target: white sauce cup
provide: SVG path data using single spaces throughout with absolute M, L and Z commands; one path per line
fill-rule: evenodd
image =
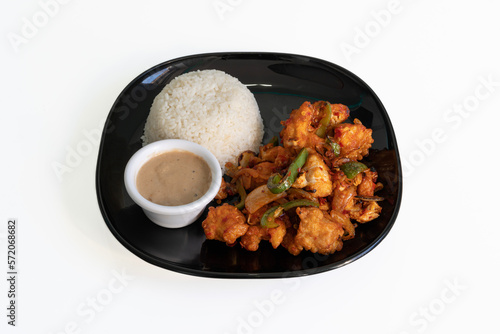
M 221 185 L 222 173 L 220 164 L 214 155 L 201 145 L 186 140 L 168 139 L 152 143 L 143 147 L 134 154 L 128 162 L 125 169 L 124 178 L 126 190 L 133 201 L 142 208 L 147 217 L 157 225 L 168 228 L 179 228 L 184 227 L 192 223 L 199 218 L 208 203 L 214 199 Z M 190 152 L 197 155 L 206 161 L 211 171 L 212 181 L 208 191 L 200 198 L 190 203 L 176 206 L 166 206 L 153 203 L 142 196 L 137 189 L 136 178 L 139 170 L 148 160 L 160 154 L 175 150 L 182 150 Z

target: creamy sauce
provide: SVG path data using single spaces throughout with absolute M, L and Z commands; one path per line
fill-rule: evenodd
M 208 190 L 212 181 L 210 168 L 204 159 L 190 152 L 179 150 L 173 150 L 158 155 L 152 158 L 142 166 L 137 175 L 136 182 L 139 193 L 148 200 L 154 203 L 167 206 L 175 206 L 190 203 L 202 197 Z

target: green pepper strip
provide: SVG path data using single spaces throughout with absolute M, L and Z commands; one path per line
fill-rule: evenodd
M 295 159 L 290 165 L 284 177 L 279 174 L 273 174 L 268 180 L 267 185 L 269 189 L 272 193 L 277 194 L 281 193 L 285 191 L 291 187 L 297 177 L 300 168 L 305 164 L 308 154 L 307 148 L 303 148 L 299 153 Z
M 261 226 L 269 228 L 274 228 L 279 226 L 279 224 L 275 222 L 275 218 L 279 216 L 283 210 L 282 206 L 274 206 L 267 210 L 262 217 L 260 222 Z
M 326 134 L 327 128 L 330 123 L 332 115 L 332 111 L 331 106 L 329 102 L 326 102 L 326 113 L 320 122 L 320 125 L 316 131 L 316 135 L 320 137 L 321 138 L 325 138 Z
M 365 170 L 369 168 L 368 167 L 362 163 L 358 162 L 348 162 L 340 166 L 340 168 L 349 179 L 353 179 L 356 175 Z
M 304 206 L 319 206 L 319 203 L 314 201 L 306 200 L 300 199 L 302 200 L 296 200 L 290 201 L 281 205 L 275 206 L 272 207 L 265 212 L 261 219 L 261 226 L 265 227 L 270 228 L 278 227 L 280 225 L 274 221 L 278 217 L 283 212 L 295 207 Z
M 337 155 L 337 158 L 340 154 L 341 149 L 340 145 L 336 142 L 329 136 L 327 136 L 326 141 L 332 148 L 333 151 L 336 157 Z
M 238 179 L 236 183 L 236 187 L 239 195 L 240 197 L 240 202 L 234 206 L 238 209 L 241 210 L 245 207 L 245 203 L 246 197 L 247 195 L 245 190 L 240 179 Z

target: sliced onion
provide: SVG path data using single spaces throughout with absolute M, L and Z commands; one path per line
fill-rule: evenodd
M 304 198 L 309 200 L 312 201 L 318 202 L 318 199 L 316 198 L 310 193 L 302 189 L 292 187 L 292 188 L 289 189 L 288 192 L 291 196 L 294 195 L 298 196 L 300 198 Z
M 273 194 L 268 188 L 266 183 L 256 188 L 251 192 L 247 196 L 245 200 L 245 207 L 249 213 L 253 213 L 263 206 L 287 195 L 286 191 L 278 194 Z

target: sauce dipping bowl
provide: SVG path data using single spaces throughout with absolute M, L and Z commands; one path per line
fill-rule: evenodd
M 131 157 L 126 166 L 124 176 L 125 187 L 129 195 L 134 202 L 142 208 L 146 216 L 153 222 L 160 226 L 168 228 L 179 228 L 184 227 L 192 223 L 200 217 L 208 203 L 212 201 L 218 192 L 221 184 L 222 176 L 222 172 L 219 162 L 213 154 L 201 145 L 186 140 L 174 139 L 167 139 L 154 142 L 145 146 L 140 149 Z M 202 158 L 208 165 L 211 171 L 211 176 L 212 180 L 207 192 L 198 199 L 190 203 L 176 206 L 167 206 L 154 203 L 143 197 L 138 191 L 136 181 L 137 175 L 141 167 L 152 158 L 160 154 L 176 150 L 180 150 L 190 152 Z

